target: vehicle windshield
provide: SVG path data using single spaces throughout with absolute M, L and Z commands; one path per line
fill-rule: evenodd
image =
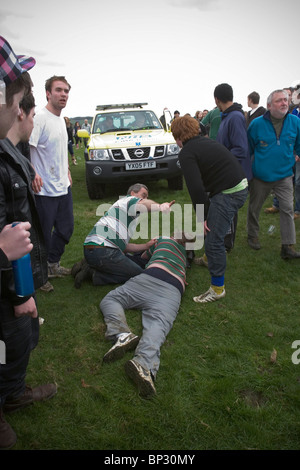
M 161 124 L 156 115 L 151 111 L 146 111 L 122 111 L 107 113 L 99 114 L 95 117 L 92 134 L 99 133 L 116 132 L 128 130 L 137 130 L 160 129 L 162 128 Z

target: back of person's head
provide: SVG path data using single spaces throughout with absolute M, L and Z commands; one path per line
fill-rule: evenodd
M 248 95 L 248 99 L 252 101 L 253 104 L 259 104 L 260 99 L 260 95 L 256 92 L 254 91 Z
M 23 90 L 24 90 L 24 95 L 31 93 L 32 88 L 33 84 L 30 76 L 28 72 L 24 72 L 23 74 L 18 77 L 15 81 L 6 86 L 6 104 L 9 108 L 12 104 L 14 95 L 18 93 Z
M 31 110 L 36 106 L 35 103 L 35 99 L 32 93 L 27 93 L 29 94 L 24 95 L 23 99 L 20 101 L 19 105 L 20 109 L 22 109 L 27 116 L 29 115 Z
M 128 188 L 127 194 L 131 194 L 131 192 L 134 192 L 136 194 L 143 188 L 145 188 L 149 193 L 149 191 L 146 185 L 140 183 L 136 183 L 132 185 Z
M 172 122 L 171 127 L 171 131 L 175 140 L 179 140 L 182 142 L 184 142 L 198 135 L 199 135 L 200 130 L 198 121 L 189 115 L 186 115 L 179 117 Z
M 233 101 L 233 91 L 232 87 L 228 84 L 226 83 L 222 83 L 215 87 L 214 94 L 214 98 L 216 98 L 222 102 L 222 103 L 226 103 L 232 101 Z

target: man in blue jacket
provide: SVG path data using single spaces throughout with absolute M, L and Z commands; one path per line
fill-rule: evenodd
M 216 141 L 224 145 L 237 159 L 241 165 L 249 182 L 253 177 L 252 173 L 250 156 L 247 135 L 246 119 L 241 105 L 233 101 L 233 90 L 231 86 L 225 82 L 216 86 L 214 90 L 214 96 L 215 102 L 221 113 L 221 121 L 216 138 Z M 237 225 L 237 212 L 231 225 L 230 231 L 226 236 L 224 241 L 226 250 L 228 252 L 233 248 L 234 244 Z
M 216 140 L 227 148 L 238 160 L 242 166 L 249 183 L 253 176 L 252 173 L 250 156 L 247 136 L 246 119 L 241 105 L 233 101 L 233 88 L 228 84 L 224 83 L 215 87 L 214 94 L 214 98 L 217 106 L 221 112 L 221 121 Z
M 252 161 L 252 168 L 254 177 L 250 186 L 250 197 L 248 209 L 248 245 L 254 249 L 260 249 L 259 236 L 259 214 L 264 203 L 272 189 L 279 201 L 281 244 L 281 258 L 286 259 L 300 258 L 300 253 L 295 251 L 294 246 L 296 242 L 293 203 L 293 169 L 295 162 L 295 155 L 300 155 L 300 120 L 288 112 L 288 94 L 283 90 L 274 90 L 267 99 L 267 112 L 253 121 L 248 128 L 248 137 Z

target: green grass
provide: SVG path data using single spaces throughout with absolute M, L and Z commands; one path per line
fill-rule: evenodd
M 113 286 L 95 287 L 85 282 L 79 290 L 74 289 L 72 277 L 52 280 L 56 291 L 48 294 L 37 292 L 39 314 L 46 320 L 41 327 L 39 345 L 32 353 L 26 382 L 33 386 L 54 381 L 58 384 L 58 394 L 48 402 L 40 403 L 6 417 L 19 437 L 14 449 L 107 450 L 247 450 L 300 449 L 300 366 L 292 363 L 292 342 L 300 338 L 299 325 L 299 282 L 300 260 L 284 261 L 280 258 L 279 216 L 261 214 L 261 251 L 253 251 L 246 245 L 246 204 L 239 214 L 237 237 L 234 250 L 229 254 L 226 275 L 226 297 L 220 301 L 202 306 L 193 302 L 192 297 L 203 292 L 209 287 L 210 279 L 206 268 L 194 265 L 188 272 L 188 285 L 174 326 L 161 350 L 161 364 L 156 383 L 157 395 L 153 400 L 143 400 L 124 372 L 124 364 L 132 354 L 113 364 L 102 364 L 102 357 L 110 346 L 104 339 L 105 327 L 99 305 L 100 301 Z M 99 203 L 113 203 L 125 188 L 110 187 L 104 201 L 90 201 L 86 193 L 83 151 L 76 151 L 78 166 L 72 167 L 75 226 L 74 233 L 62 259 L 62 265 L 69 267 L 82 258 L 84 238 L 98 218 L 96 211 Z M 166 181 L 149 185 L 151 199 L 161 202 L 174 199 L 181 204 L 190 202 L 187 191 L 168 192 Z M 135 333 L 141 334 L 141 312 L 129 311 L 127 315 L 129 325 Z M 266 233 L 271 223 L 277 228 L 272 236 Z M 277 361 L 271 362 L 272 350 L 277 350 Z M 300 223 L 297 219 L 296 224 L 298 239 Z M 271 196 L 264 206 L 271 205 Z

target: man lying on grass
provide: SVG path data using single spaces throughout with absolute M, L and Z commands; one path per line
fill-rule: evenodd
M 149 398 L 156 393 L 154 383 L 160 362 L 160 349 L 173 325 L 178 312 L 186 281 L 186 244 L 195 240 L 188 240 L 185 233 L 181 232 L 171 237 L 161 237 L 141 256 L 150 259 L 143 273 L 131 278 L 123 285 L 109 292 L 99 304 L 107 327 L 106 338 L 113 341 L 115 345 L 103 356 L 103 362 L 112 362 L 124 356 L 127 351 L 135 350 L 134 358 L 125 363 L 125 371 L 137 386 L 142 397 Z M 126 320 L 125 309 L 140 309 L 142 313 L 143 332 L 141 339 L 131 332 Z

